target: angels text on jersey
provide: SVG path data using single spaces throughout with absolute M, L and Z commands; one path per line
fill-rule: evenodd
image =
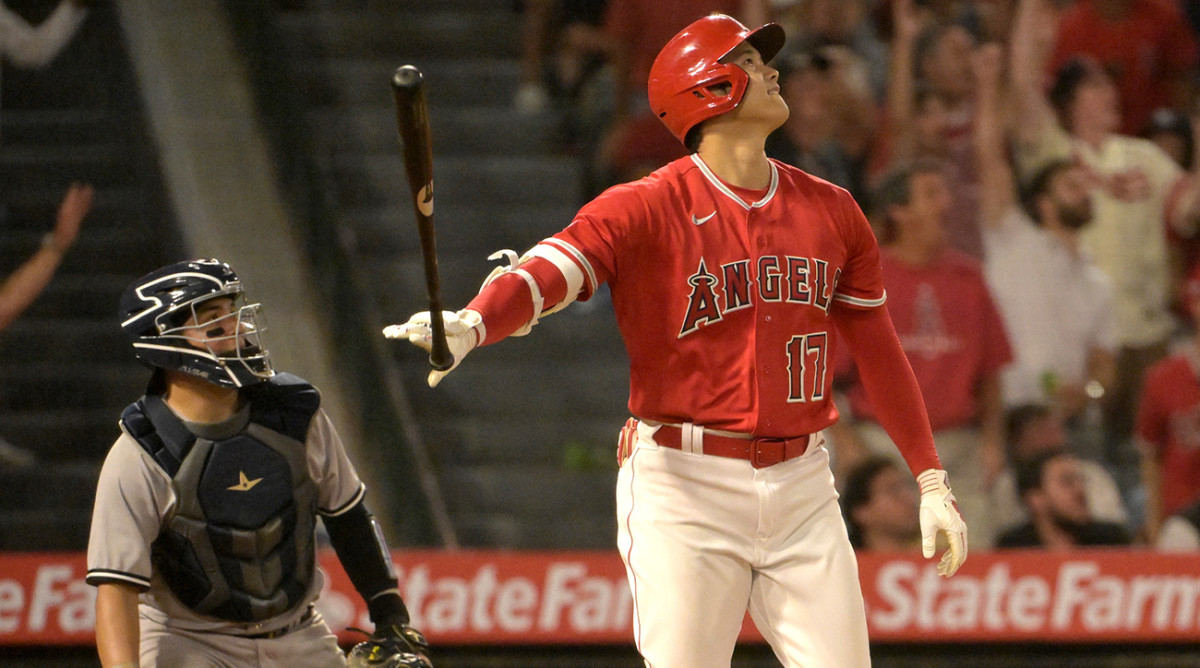
M 835 269 L 831 282 L 828 278 L 828 262 L 815 258 L 787 256 L 760 256 L 755 264 L 757 271 L 753 279 L 750 274 L 751 260 L 745 259 L 719 265 L 720 276 L 709 271 L 705 259 L 701 257 L 696 271 L 688 279 L 688 305 L 678 337 L 682 338 L 697 331 L 702 327 L 720 322 L 727 313 L 751 307 L 753 294 L 763 302 L 771 302 L 813 306 L 828 314 L 833 294 L 840 276 L 841 269 Z

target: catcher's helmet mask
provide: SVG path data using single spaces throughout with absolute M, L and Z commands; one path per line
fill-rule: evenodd
M 689 130 L 704 121 L 732 110 L 741 102 L 750 78 L 738 65 L 721 61 L 745 41 L 758 51 L 764 63 L 769 62 L 783 47 L 786 37 L 782 27 L 775 23 L 768 23 L 752 31 L 733 18 L 722 14 L 713 14 L 695 21 L 677 34 L 662 48 L 651 67 L 647 90 L 651 109 L 677 138 L 683 143 Z
M 181 371 L 221 386 L 240 387 L 264 381 L 274 375 L 268 352 L 262 342 L 262 334 L 267 330 L 261 304 L 238 305 L 245 295 L 242 284 L 231 268 L 219 260 L 194 260 L 169 265 L 144 276 L 127 289 L 121 299 L 122 328 L 130 338 L 137 358 L 152 367 Z M 203 307 L 214 299 L 231 299 L 229 308 L 215 311 Z

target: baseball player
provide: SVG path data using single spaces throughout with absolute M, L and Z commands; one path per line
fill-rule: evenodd
M 87 556 L 87 583 L 97 587 L 96 630 L 98 651 L 103 666 L 346 666 L 346 656 L 313 604 L 323 585 L 315 553 L 317 515 L 321 516 L 331 542 L 356 589 L 366 601 L 376 632 L 367 646 L 353 650 L 357 655 L 392 655 L 394 660 L 370 665 L 428 667 L 426 643 L 410 622 L 380 529 L 364 502 L 365 489 L 323 409 L 318 390 L 294 375 L 274 372 L 261 341 L 260 304 L 242 305 L 243 286 L 229 265 L 216 260 L 197 260 L 167 265 L 137 280 L 121 295 L 121 324 L 140 360 L 154 369 L 146 394 L 121 413 L 122 432 L 106 458 L 99 480 Z
M 465 310 L 441 313 L 456 362 L 476 347 L 528 332 L 539 318 L 592 295 L 607 282 L 630 360 L 630 418 L 620 433 L 617 502 L 620 547 L 633 597 L 635 642 L 647 666 L 704 668 L 729 665 L 746 607 L 781 662 L 790 668 L 841 668 L 869 666 L 868 637 L 856 563 L 839 508 L 822 431 L 838 417 L 830 398 L 832 328 L 841 329 L 881 410 L 881 417 L 921 486 L 920 514 L 924 554 L 932 557 L 939 531 L 949 542 L 937 571 L 949 577 L 967 556 L 966 529 L 937 458 L 921 397 L 885 309 L 878 247 L 865 217 L 846 191 L 764 156 L 764 141 L 789 115 L 773 69 L 766 64 L 785 43 L 783 28 L 771 23 L 752 31 L 726 15 L 709 15 L 690 24 L 663 47 L 651 69 L 648 93 L 653 111 L 692 153 L 639 180 L 611 188 L 583 207 L 568 228 L 540 243 L 493 274 Z M 383 333 L 429 348 L 430 314 L 420 313 Z M 434 371 L 427 381 L 436 386 L 449 371 Z

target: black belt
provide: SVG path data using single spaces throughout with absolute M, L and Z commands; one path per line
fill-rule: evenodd
M 271 639 L 280 637 L 289 633 L 312 619 L 315 613 L 314 608 L 311 604 L 303 615 L 295 622 L 275 630 L 257 634 L 242 636 L 249 639 Z

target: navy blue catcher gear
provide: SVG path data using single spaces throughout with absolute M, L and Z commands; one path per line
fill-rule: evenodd
M 228 264 L 214 259 L 199 259 L 167 265 L 136 280 L 121 296 L 120 305 L 121 327 L 131 340 L 136 357 L 149 366 L 185 372 L 221 386 L 238 387 L 259 383 L 275 375 L 260 335 L 266 330 L 261 304 L 238 305 L 244 296 L 242 284 Z M 202 323 L 197 316 L 197 307 L 209 300 L 222 297 L 233 299 L 231 312 L 216 319 Z M 235 345 L 224 351 L 222 343 L 234 340 Z
M 245 391 L 249 410 L 238 414 L 239 425 L 231 421 L 221 433 L 193 434 L 157 394 L 144 396 L 122 412 L 121 426 L 171 477 L 177 499 L 173 511 L 163 519 L 160 533 L 150 546 L 154 568 L 181 603 L 204 615 L 232 621 L 262 621 L 298 607 L 313 581 L 317 487 L 308 473 L 305 440 L 321 402 L 317 390 L 298 377 L 285 373 Z

